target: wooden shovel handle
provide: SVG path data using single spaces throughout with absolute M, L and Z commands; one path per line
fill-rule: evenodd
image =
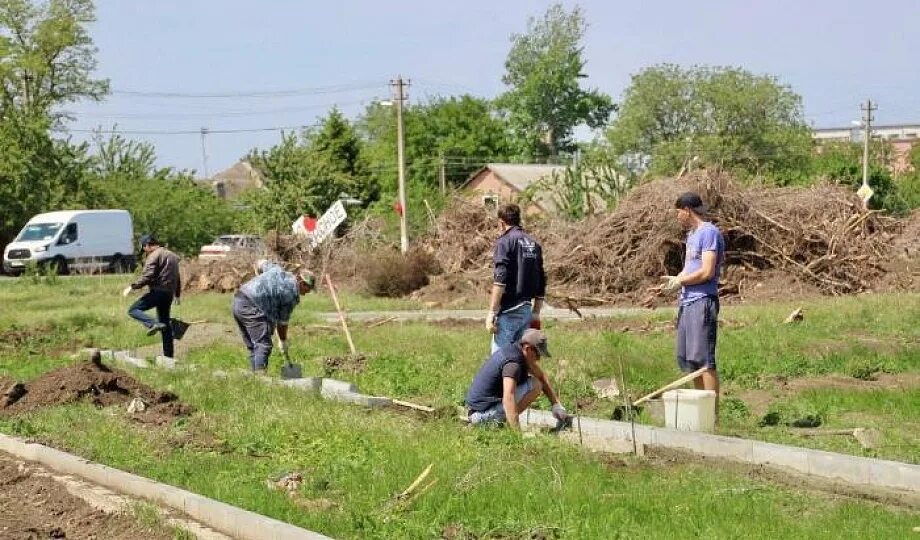
M 708 368 L 703 367 L 672 382 L 644 396 L 633 402 L 633 406 L 637 406 L 651 399 L 664 392 L 681 386 L 686 383 L 695 379 L 708 370 Z

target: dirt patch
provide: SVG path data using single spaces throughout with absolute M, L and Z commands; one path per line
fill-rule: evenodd
M 0 454 L 0 537 L 13 540 L 27 540 L 51 538 L 86 539 L 100 538 L 133 540 L 139 538 L 168 540 L 175 536 L 170 532 L 142 526 L 129 516 L 117 514 L 110 514 L 95 509 L 83 500 L 69 494 L 63 486 L 46 475 L 36 474 L 36 466 L 27 465 L 6 454 Z
M 761 417 L 766 413 L 773 402 L 780 400 L 788 400 L 805 391 L 812 390 L 838 389 L 849 391 L 894 390 L 920 388 L 920 373 L 901 373 L 895 374 L 879 373 L 874 380 L 865 380 L 843 375 L 832 374 L 823 376 L 794 378 L 790 379 L 782 376 L 773 377 L 768 383 L 771 388 L 752 389 L 742 391 L 732 394 L 742 400 L 748 407 L 752 415 L 756 417 Z
M 365 355 L 359 353 L 355 354 L 350 354 L 343 356 L 331 356 L 323 357 L 322 362 L 325 377 L 331 377 L 340 373 L 346 373 L 352 375 L 356 375 L 362 372 L 366 366 L 368 359 Z
M 680 465 L 700 465 L 706 468 L 728 471 L 748 477 L 752 480 L 783 485 L 797 490 L 837 498 L 842 497 L 913 509 L 920 509 L 920 494 L 890 490 L 869 486 L 858 486 L 771 466 L 751 464 L 724 458 L 715 458 L 704 456 L 688 451 L 657 446 L 646 446 L 646 455 L 648 459 L 658 460 L 671 466 Z M 741 491 L 758 488 L 754 487 L 738 489 Z
M 798 393 L 812 389 L 874 390 L 891 390 L 915 388 L 920 386 L 920 373 L 879 373 L 874 380 L 865 380 L 847 376 L 834 374 L 817 377 L 807 377 L 790 379 L 782 378 L 775 379 L 775 386 L 784 393 Z
M 10 415 L 26 413 L 47 407 L 82 401 L 86 401 L 100 407 L 127 403 L 134 398 L 140 398 L 146 406 L 145 410 L 133 414 L 132 418 L 138 421 L 159 424 L 169 423 L 178 417 L 190 414 L 193 410 L 188 406 L 180 403 L 175 394 L 154 390 L 124 372 L 90 360 L 51 371 L 21 386 L 18 397 L 11 399 L 9 393 L 0 403 L 0 415 Z M 10 379 L 5 379 L 6 388 L 11 388 Z
M 174 355 L 178 358 L 186 358 L 189 352 L 207 347 L 215 343 L 227 340 L 229 338 L 237 338 L 239 331 L 227 324 L 215 323 L 202 323 L 191 325 L 182 339 L 175 341 L 175 350 Z M 134 355 L 141 358 L 150 358 L 162 354 L 162 347 L 160 343 L 137 348 Z

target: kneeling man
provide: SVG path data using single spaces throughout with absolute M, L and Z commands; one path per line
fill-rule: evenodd
M 508 423 L 514 430 L 519 428 L 518 416 L 529 407 L 541 393 L 545 394 L 552 404 L 552 415 L 560 420 L 565 420 L 569 415 L 560 403 L 548 379 L 538 363 L 541 357 L 550 357 L 545 335 L 541 330 L 527 329 L 520 340 L 499 348 L 485 363 L 477 373 L 467 394 L 466 401 L 470 422 L 475 425 L 489 423 Z

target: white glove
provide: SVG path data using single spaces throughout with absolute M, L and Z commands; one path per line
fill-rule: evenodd
M 564 406 L 559 403 L 557 403 L 552 406 L 552 413 L 554 417 L 558 420 L 564 420 L 569 417 L 569 416 Z
M 662 286 L 662 291 L 669 293 L 674 293 L 680 290 L 683 285 L 682 284 L 678 276 L 662 276 L 661 280 L 665 282 Z
M 485 324 L 488 331 L 494 335 L 497 331 L 497 327 L 496 323 L 497 313 L 492 311 L 487 314 Z
M 131 293 L 133 290 L 131 286 L 129 284 L 129 286 L 125 288 L 122 292 L 122 296 L 124 297 L 128 297 Z
M 279 340 L 279 350 L 283 353 L 281 354 L 287 355 L 288 353 L 288 344 L 287 340 Z

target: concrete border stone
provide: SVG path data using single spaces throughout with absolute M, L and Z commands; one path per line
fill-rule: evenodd
M 320 540 L 330 538 L 321 534 L 174 487 L 116 469 L 88 461 L 82 458 L 40 444 L 28 443 L 0 433 L 0 449 L 22 459 L 37 462 L 59 472 L 76 476 L 121 493 L 153 501 L 173 508 L 222 533 L 245 540 Z
M 766 465 L 848 484 L 856 487 L 865 486 L 885 490 L 920 494 L 920 465 L 843 454 L 698 432 L 682 431 L 624 422 L 581 417 L 581 428 L 584 435 L 606 439 L 631 440 L 634 428 L 636 443 L 690 451 L 704 456 L 729 459 L 755 465 Z M 522 415 L 521 426 L 540 427 L 553 427 L 556 421 L 548 411 L 531 410 Z

